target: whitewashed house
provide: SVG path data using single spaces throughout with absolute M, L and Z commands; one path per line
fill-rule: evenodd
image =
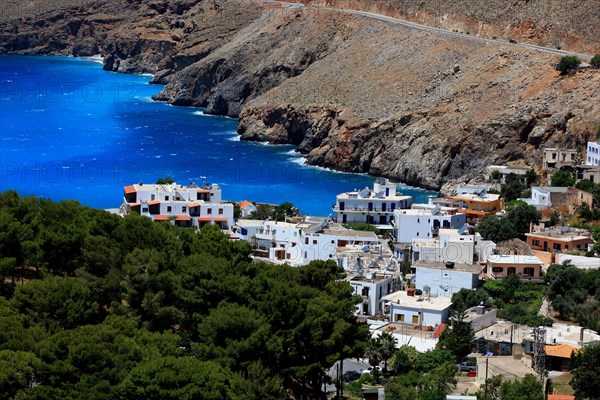
M 444 207 L 444 209 L 438 207 L 430 209 L 418 209 L 398 210 L 394 211 L 394 229 L 396 243 L 412 243 L 413 239 L 432 238 L 437 237 L 440 229 L 458 229 L 464 226 L 466 222 L 466 214 L 458 213 L 452 208 Z
M 413 239 L 412 244 L 412 261 L 414 262 L 419 260 L 435 262 L 444 262 L 449 261 L 457 263 L 468 264 L 478 263 L 494 253 L 496 247 L 495 243 L 491 241 L 483 240 L 479 233 L 469 234 L 468 226 L 464 226 L 460 229 L 439 229 L 438 238 Z
M 390 273 L 372 272 L 368 272 L 365 274 L 353 275 L 348 281 L 354 290 L 354 294 L 362 297 L 362 302 L 357 305 L 357 315 L 380 315 L 384 313 L 382 299 L 383 297 L 400 289 L 402 282 L 400 276 L 394 276 Z
M 475 289 L 480 286 L 482 277 L 481 272 L 484 266 L 477 264 L 469 264 L 455 263 L 451 261 L 444 262 L 418 261 L 411 266 L 415 269 L 415 287 L 423 291 L 428 288 L 431 296 L 438 296 L 451 298 L 453 294 L 462 289 Z
M 450 299 L 446 297 L 434 297 L 424 293 L 420 295 L 409 295 L 414 292 L 398 291 L 383 297 L 386 307 L 390 306 L 390 321 L 395 322 L 400 322 L 405 324 L 418 325 L 424 327 L 430 327 L 434 328 L 443 323 L 447 323 L 449 315 L 449 310 L 452 303 Z
M 246 241 L 250 242 L 254 241 L 256 235 L 263 225 L 263 220 L 238 219 L 232 228 L 233 237 Z
M 264 251 L 270 262 L 295 266 L 305 265 L 314 260 L 332 260 L 337 261 L 336 255 L 339 250 L 348 246 L 361 246 L 374 247 L 381 246 L 379 238 L 372 232 L 347 229 L 338 224 L 323 221 L 317 224 L 313 223 L 292 223 L 272 221 L 263 221 L 261 228 L 257 232 L 255 237 L 259 251 Z
M 373 191 L 367 187 L 359 191 L 348 192 L 337 195 L 335 204 L 333 210 L 336 214 L 336 219 L 338 223 L 363 222 L 371 224 L 389 226 L 391 221 L 393 221 L 394 210 L 401 209 L 406 209 L 410 207 L 413 201 L 412 196 L 404 196 L 397 192 L 397 184 L 383 178 L 379 178 L 375 181 Z
M 239 207 L 240 205 L 241 215 L 243 217 L 247 217 L 257 210 L 257 207 L 252 203 L 249 201 L 245 200 L 241 202 L 240 201 Z
M 119 210 L 124 215 L 134 212 L 151 218 L 155 221 L 169 221 L 178 226 L 199 228 L 206 224 L 215 224 L 226 230 L 230 229 L 234 222 L 234 208 L 233 204 L 222 202 L 221 188 L 217 184 L 197 186 L 193 184 L 186 186 L 175 183 L 169 184 L 139 184 L 124 187 L 124 202 Z
M 600 143 L 598 142 L 588 142 L 587 144 L 586 165 L 599 166 L 600 164 Z

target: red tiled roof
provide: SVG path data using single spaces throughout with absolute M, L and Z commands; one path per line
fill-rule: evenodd
M 244 209 L 249 206 L 253 204 L 249 201 L 245 200 L 240 203 L 240 208 L 243 209 Z
M 188 203 L 188 207 L 192 208 L 195 207 L 199 207 L 200 205 L 200 203 Z
M 447 327 L 447 324 L 443 323 L 441 324 L 440 324 L 436 330 L 433 335 L 434 338 L 439 338 L 443 332 L 444 332 Z
M 575 400 L 575 396 L 567 395 L 553 394 L 549 394 L 548 396 L 548 400 Z
M 216 222 L 227 222 L 227 218 L 225 217 L 215 217 L 214 220 Z
M 546 354 L 547 356 L 563 358 L 570 358 L 572 352 L 578 353 L 579 349 L 578 348 L 564 344 L 559 344 L 555 345 L 546 345 L 545 348 Z
M 199 217 L 197 218 L 198 222 L 209 222 L 211 221 L 211 217 Z
M 134 186 L 126 186 L 125 185 L 124 190 L 126 194 L 136 193 L 136 190 Z
M 129 206 L 132 207 L 136 207 L 141 205 L 141 203 L 137 202 L 135 203 L 129 203 Z
M 155 201 L 150 201 L 146 203 L 149 205 L 155 205 L 160 204 L 160 201 L 158 200 L 153 200 Z
M 176 217 L 176 221 L 190 221 L 191 219 L 189 215 L 177 215 Z
M 197 193 L 210 193 L 210 189 L 199 189 L 198 188 Z
M 157 215 L 154 217 L 154 221 L 167 221 L 169 220 L 169 216 L 165 215 Z

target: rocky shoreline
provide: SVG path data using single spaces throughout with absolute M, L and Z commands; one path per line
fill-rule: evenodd
M 180 0 L 173 2 L 159 0 L 118 2 L 106 0 L 42 12 L 38 15 L 0 23 L 0 54 L 104 55 L 104 69 L 117 72 L 153 74 L 152 82 L 166 85 L 156 99 L 178 105 L 205 107 L 207 113 L 239 118 L 238 132 L 243 140 L 295 144 L 310 164 L 351 172 L 367 173 L 430 189 L 447 190 L 458 182 L 468 181 L 480 175 L 487 165 L 521 162 L 540 167 L 542 148 L 547 145 L 578 147 L 593 139 L 600 123 L 600 70 L 585 70 L 571 77 L 561 77 L 553 67 L 557 56 L 509 46 L 449 38 L 359 16 L 308 7 L 289 9 L 257 2 Z

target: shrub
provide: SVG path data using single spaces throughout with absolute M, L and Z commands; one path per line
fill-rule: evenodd
M 573 56 L 563 56 L 557 66 L 557 70 L 561 71 L 561 75 L 565 75 L 570 73 L 578 68 L 581 63 L 581 62 L 577 57 Z
M 600 68 L 600 54 L 596 54 L 592 59 L 590 63 L 591 66 L 595 68 Z

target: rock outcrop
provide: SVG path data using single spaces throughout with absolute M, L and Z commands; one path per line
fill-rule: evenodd
M 487 165 L 522 160 L 533 166 L 541 164 L 541 148 L 548 144 L 576 147 L 595 137 L 600 121 L 600 70 L 585 69 L 572 76 L 562 78 L 554 68 L 558 56 L 532 50 L 470 38 L 431 33 L 344 12 L 313 7 L 281 8 L 268 3 L 227 0 L 204 1 L 130 0 L 126 2 L 106 0 L 42 11 L 38 15 L 0 23 L 0 53 L 87 55 L 99 53 L 105 56 L 105 69 L 120 72 L 149 72 L 154 74 L 153 82 L 166 85 L 156 99 L 176 104 L 204 107 L 208 113 L 238 117 L 241 139 L 296 144 L 309 163 L 342 170 L 390 177 L 407 183 L 435 189 L 479 175 Z M 593 48 L 583 35 L 584 48 Z

